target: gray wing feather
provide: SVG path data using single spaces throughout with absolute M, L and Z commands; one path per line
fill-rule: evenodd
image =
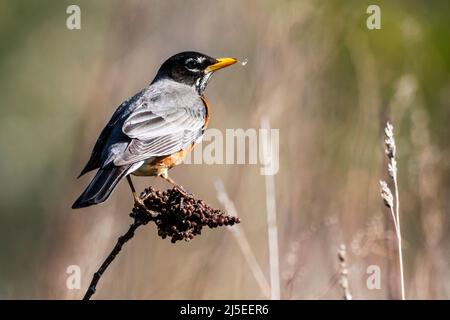
M 138 107 L 126 118 L 122 127 L 122 132 L 131 139 L 125 151 L 115 158 L 114 165 L 124 165 L 144 160 L 156 156 L 163 156 L 172 154 L 181 150 L 197 140 L 203 133 L 206 114 L 206 108 L 196 92 L 189 87 L 183 86 L 175 88 L 167 88 L 162 92 L 154 92 Z
M 131 138 L 134 138 L 142 140 L 150 139 L 173 133 L 179 133 L 180 131 L 189 130 L 194 131 L 199 129 L 203 126 L 205 117 L 205 108 L 202 102 L 198 98 L 198 103 L 194 105 L 185 105 L 179 108 L 176 101 L 168 102 L 172 104 L 172 109 L 160 110 L 151 111 L 152 106 L 146 105 L 142 107 L 146 109 L 145 111 L 140 110 L 135 114 L 131 114 L 122 127 L 122 131 Z
M 123 102 L 116 110 L 98 138 L 93 149 L 89 160 L 82 171 L 79 176 L 81 176 L 87 172 L 104 166 L 110 162 L 114 154 L 110 152 L 111 148 L 115 148 L 116 140 L 122 140 L 119 134 L 114 134 L 116 125 L 122 126 L 123 120 L 140 104 L 140 100 L 145 90 L 142 90 L 129 99 Z

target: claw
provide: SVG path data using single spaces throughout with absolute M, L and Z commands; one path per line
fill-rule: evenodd
M 154 218 L 158 216 L 159 214 L 159 213 L 152 211 L 147 208 L 144 203 L 144 200 L 137 196 L 134 196 L 134 203 L 135 207 L 136 207 L 144 211 L 152 217 Z
M 159 176 L 174 186 L 180 193 L 186 197 L 190 198 L 192 197 L 184 188 L 169 177 L 167 171 L 165 171 Z

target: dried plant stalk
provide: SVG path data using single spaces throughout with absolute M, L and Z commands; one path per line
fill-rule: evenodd
M 238 225 L 232 228 L 230 227 L 227 228 L 234 236 L 251 271 L 254 277 L 258 284 L 263 295 L 268 298 L 270 297 L 270 286 L 259 264 L 251 247 L 243 229 Z M 229 214 L 233 216 L 237 216 L 237 211 L 233 201 L 229 198 L 227 194 L 222 180 L 216 180 L 215 185 L 218 200 Z
M 386 181 L 380 181 L 381 196 L 385 204 L 390 210 L 395 228 L 397 238 L 399 267 L 400 281 L 401 299 L 405 301 L 404 274 L 402 248 L 402 240 L 400 222 L 400 218 L 399 203 L 400 205 L 397 172 L 396 147 L 393 129 L 395 128 L 388 121 L 385 128 L 385 150 L 388 160 L 388 174 L 392 182 L 394 189 L 394 196 Z
M 346 246 L 342 243 L 338 251 L 339 266 L 340 270 L 340 274 L 339 283 L 343 291 L 343 298 L 346 300 L 351 300 L 353 299 L 349 286 L 348 274 L 349 272 L 347 267 Z
M 150 222 L 154 222 L 158 229 L 158 235 L 164 239 L 169 236 L 172 243 L 182 240 L 189 241 L 196 236 L 201 234 L 202 228 L 206 226 L 213 228 L 221 226 L 231 226 L 240 222 L 239 218 L 235 216 L 228 216 L 223 211 L 212 208 L 206 204 L 203 200 L 196 199 L 192 196 L 188 196 L 182 193 L 176 188 L 162 192 L 150 187 L 143 192 L 140 197 L 143 202 L 143 206 L 135 205 L 130 215 L 134 220 L 127 231 L 123 236 L 119 237 L 115 246 L 96 273 L 95 273 L 83 300 L 89 300 L 95 292 L 97 284 L 106 270 L 120 252 L 124 244 L 133 238 L 137 228 Z
M 271 300 L 277 300 L 281 299 L 280 288 L 279 252 L 277 218 L 276 209 L 275 188 L 274 175 L 270 174 L 265 174 L 266 196 L 267 217 L 268 235 L 268 239 L 270 266 Z M 262 139 L 262 153 L 265 158 L 264 162 L 266 165 L 272 162 L 274 156 L 272 148 L 272 142 L 268 136 L 266 139 Z M 261 127 L 269 132 L 270 128 L 269 120 L 266 117 L 261 120 Z

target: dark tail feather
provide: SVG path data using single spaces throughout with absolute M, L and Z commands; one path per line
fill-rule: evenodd
M 108 198 L 115 187 L 120 180 L 126 173 L 130 166 L 119 166 L 121 167 L 116 167 L 100 169 L 98 171 L 93 179 L 84 191 L 75 202 L 72 206 L 73 209 L 87 207 L 96 204 L 104 202 Z
M 88 172 L 95 169 L 99 167 L 99 164 L 93 164 L 90 162 L 88 162 L 81 172 L 77 178 L 79 178 Z

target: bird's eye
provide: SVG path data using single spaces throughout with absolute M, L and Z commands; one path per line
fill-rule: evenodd
M 199 71 L 198 66 L 197 60 L 189 58 L 191 59 L 186 60 L 185 65 L 188 70 L 193 71 Z

